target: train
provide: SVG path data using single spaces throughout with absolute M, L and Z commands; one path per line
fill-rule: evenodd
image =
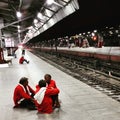
M 59 47 L 41 47 L 37 48 L 33 48 L 42 52 L 52 53 L 53 54 L 64 55 L 68 56 L 66 55 L 70 56 L 68 55 L 75 57 L 84 57 L 89 58 L 87 57 L 101 60 L 112 62 L 115 62 L 120 63 L 120 47 L 110 47 L 94 48 L 95 47 L 83 48 L 75 47 L 75 48 Z

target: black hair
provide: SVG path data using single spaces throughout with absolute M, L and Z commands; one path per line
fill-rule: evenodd
M 38 82 L 38 85 L 41 87 L 46 87 L 46 81 L 42 79 Z
M 22 77 L 19 82 L 19 83 L 23 85 L 24 83 L 28 81 L 28 78 L 24 77 Z
M 45 78 L 47 76 L 51 78 L 51 75 L 49 74 L 45 74 Z

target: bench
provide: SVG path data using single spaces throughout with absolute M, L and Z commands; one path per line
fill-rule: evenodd
M 12 64 L 12 58 L 10 59 L 6 59 L 5 62 L 9 64 Z

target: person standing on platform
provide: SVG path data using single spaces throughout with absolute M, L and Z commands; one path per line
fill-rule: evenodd
M 19 84 L 15 87 L 13 96 L 14 106 L 13 108 L 28 108 L 30 110 L 35 110 L 36 108 L 34 103 L 34 99 L 33 96 L 35 95 L 35 91 L 28 85 L 28 78 L 24 77 L 22 77 L 19 82 Z
M 53 107 L 52 104 L 53 106 L 53 101 L 51 97 L 51 96 L 56 95 L 59 93 L 59 89 L 57 88 L 49 88 L 45 86 L 47 85 L 45 80 L 40 80 L 38 84 L 39 88 L 40 88 L 37 92 L 34 97 L 36 101 L 35 102 L 36 105 L 38 110 L 38 113 L 48 113 L 49 114 L 53 112 Z
M 25 55 L 25 49 L 22 49 L 22 55 Z

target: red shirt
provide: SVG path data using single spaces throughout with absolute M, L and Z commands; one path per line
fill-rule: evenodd
M 51 83 L 47 84 L 48 89 L 49 88 L 53 87 L 51 88 L 57 88 L 56 83 L 54 80 L 50 80 L 50 82 Z
M 38 111 L 38 112 L 43 113 L 49 113 L 53 112 L 52 105 L 52 100 L 51 95 L 55 95 L 59 93 L 59 89 L 55 88 L 51 89 L 47 88 L 45 92 L 45 93 L 42 103 L 40 104 L 36 101 L 35 101 Z
M 20 84 L 18 85 L 17 85 L 14 91 L 13 100 L 16 107 L 18 105 L 20 100 L 24 98 L 25 99 L 30 99 L 31 98 L 30 94 L 25 91 L 24 87 Z M 26 86 L 28 87 L 28 90 L 29 92 L 34 94 L 35 92 L 30 86 Z
M 19 60 L 19 63 L 22 64 L 23 64 L 24 59 L 23 55 Z
M 48 88 L 57 88 L 55 80 L 50 80 L 50 83 L 48 84 L 47 85 Z M 36 88 L 35 93 L 37 93 L 40 89 L 39 85 L 36 85 Z

